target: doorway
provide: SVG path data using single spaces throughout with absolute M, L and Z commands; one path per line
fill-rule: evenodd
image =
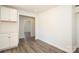
M 24 21 L 24 38 L 26 39 L 30 39 L 31 37 L 31 21 Z
M 24 39 L 29 40 L 33 38 L 34 40 L 35 38 L 35 19 L 36 18 L 27 16 L 21 15 L 19 15 L 19 37 L 20 39 Z

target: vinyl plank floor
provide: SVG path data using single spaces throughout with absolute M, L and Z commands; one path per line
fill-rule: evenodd
M 55 47 L 44 42 L 40 40 L 36 40 L 32 39 L 34 40 L 29 39 L 29 40 L 24 39 L 20 39 L 18 46 L 19 47 L 9 49 L 7 50 L 1 51 L 1 53 L 65 53 L 65 52 Z
M 74 53 L 79 53 L 79 49 L 78 47 Z

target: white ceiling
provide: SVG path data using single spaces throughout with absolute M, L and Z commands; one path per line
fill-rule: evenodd
M 51 8 L 56 7 L 56 5 L 7 5 L 10 7 L 18 9 L 27 11 L 31 12 L 38 13 L 45 11 Z

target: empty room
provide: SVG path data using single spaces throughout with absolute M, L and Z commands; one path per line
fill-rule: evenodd
M 79 53 L 79 5 L 0 5 L 0 53 Z

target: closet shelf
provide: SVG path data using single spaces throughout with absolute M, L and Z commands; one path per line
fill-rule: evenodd
M 0 20 L 0 22 L 7 22 L 12 23 L 16 23 L 16 21 L 12 21 L 6 20 Z

